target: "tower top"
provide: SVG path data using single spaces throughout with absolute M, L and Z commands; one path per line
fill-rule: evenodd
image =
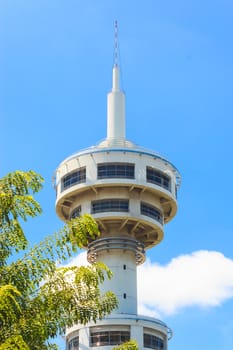
M 126 152 L 132 155 L 137 154 L 151 157 L 158 160 L 165 167 L 167 172 L 174 173 L 176 180 L 176 186 L 179 187 L 181 180 L 180 174 L 177 168 L 169 161 L 158 153 L 139 146 L 126 138 L 125 125 L 125 95 L 120 86 L 120 68 L 119 41 L 118 21 L 114 21 L 114 58 L 112 70 L 112 86 L 110 91 L 107 96 L 107 137 L 103 140 L 99 142 L 94 146 L 92 146 L 77 152 L 68 157 L 60 164 L 59 168 L 75 159 L 82 157 L 88 154 L 96 154 L 108 152 Z

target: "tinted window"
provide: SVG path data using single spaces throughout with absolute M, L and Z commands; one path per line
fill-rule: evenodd
M 163 217 L 159 210 L 153 206 L 149 204 L 142 202 L 141 205 L 141 214 L 147 216 L 152 217 L 150 218 L 154 219 L 162 224 L 163 224 Z
M 164 350 L 164 340 L 154 335 L 144 333 L 144 347 L 153 349 L 158 350 Z
M 68 346 L 68 350 L 79 350 L 79 337 L 77 337 L 73 338 L 70 342 L 69 340 Z
M 129 202 L 128 200 L 120 199 L 109 199 L 105 200 L 101 200 L 92 202 L 92 206 L 91 211 L 92 214 L 103 212 L 128 212 L 129 210 Z
M 149 167 L 147 167 L 147 181 L 151 183 L 155 184 L 164 188 L 170 191 L 171 191 L 171 180 L 169 176 L 156 169 Z
M 67 175 L 62 178 L 62 190 L 63 190 L 76 184 L 85 182 L 86 180 L 86 168 L 84 167 L 78 170 L 71 173 Z
M 81 212 L 81 205 L 77 207 L 71 212 L 70 217 L 70 219 L 73 219 L 80 216 Z
M 103 164 L 98 164 L 98 179 L 111 178 L 126 178 L 133 179 L 134 177 L 134 164 L 122 163 L 101 163 Z
M 102 332 L 97 332 L 91 333 L 90 338 L 90 347 L 97 346 L 112 345 L 116 345 L 121 344 L 127 341 L 129 341 L 130 337 L 130 332 L 126 331 L 106 331 Z

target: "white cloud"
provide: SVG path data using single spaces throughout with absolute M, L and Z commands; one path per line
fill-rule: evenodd
M 79 253 L 78 255 L 70 259 L 70 261 L 66 264 L 62 266 L 64 266 L 68 267 L 73 266 L 86 266 L 90 264 L 87 261 L 87 255 L 86 251 Z
M 175 313 L 182 309 L 190 306 L 207 307 L 212 307 L 220 305 L 226 300 L 233 297 L 233 260 L 225 257 L 222 253 L 214 251 L 197 251 L 190 254 L 178 256 L 165 265 L 161 265 L 157 263 L 153 263 L 149 260 L 138 268 L 138 291 L 139 313 L 150 316 L 158 317 L 162 314 L 170 315 Z M 68 265 L 87 265 L 86 252 L 83 252 L 71 260 Z
M 226 258 L 223 254 L 213 251 L 198 251 L 188 255 L 179 256 L 171 260 L 171 262 L 164 266 L 149 261 L 138 268 L 138 285 L 139 307 L 158 311 L 156 313 L 173 314 L 182 308 L 190 306 L 209 307 L 217 306 L 233 296 L 233 260 Z
M 161 317 L 160 313 L 155 309 L 150 306 L 152 305 L 148 305 L 148 306 L 144 304 L 141 300 L 138 300 L 138 313 L 139 315 L 143 315 L 152 317 L 160 319 Z

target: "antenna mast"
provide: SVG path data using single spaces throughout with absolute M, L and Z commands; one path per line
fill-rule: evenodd
M 119 65 L 119 50 L 118 33 L 118 23 L 116 19 L 114 26 L 114 65 L 115 67 Z

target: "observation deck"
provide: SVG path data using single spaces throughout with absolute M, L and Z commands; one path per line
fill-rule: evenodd
M 105 140 L 95 146 L 80 151 L 65 159 L 59 166 L 56 172 L 56 190 L 57 194 L 56 205 L 57 214 L 63 220 L 67 220 L 85 213 L 91 214 L 98 223 L 102 238 L 114 236 L 124 236 L 131 237 L 144 244 L 146 249 L 156 245 L 163 239 L 163 226 L 175 216 L 177 209 L 177 189 L 180 184 L 180 174 L 173 164 L 155 152 L 137 146 L 130 141 L 115 141 Z

